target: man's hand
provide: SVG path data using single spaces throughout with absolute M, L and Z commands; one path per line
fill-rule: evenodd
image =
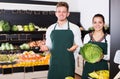
M 45 45 L 41 45 L 40 47 L 40 51 L 48 51 L 50 49 Z
M 73 45 L 72 47 L 67 49 L 68 51 L 73 52 L 75 51 L 78 46 L 79 45 Z

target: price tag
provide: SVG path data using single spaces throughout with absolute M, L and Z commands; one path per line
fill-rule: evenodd
M 115 54 L 114 61 L 116 64 L 120 64 L 120 50 L 117 50 Z
M 120 79 L 120 72 L 118 72 L 116 76 L 115 75 L 114 79 Z

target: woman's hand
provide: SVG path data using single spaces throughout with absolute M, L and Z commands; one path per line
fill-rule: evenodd
M 78 45 L 75 45 L 75 43 L 72 47 L 67 49 L 68 51 L 73 52 L 77 49 Z

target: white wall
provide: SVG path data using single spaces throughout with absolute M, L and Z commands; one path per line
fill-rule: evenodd
M 79 12 L 81 13 L 80 17 L 81 16 L 80 20 L 82 25 L 86 30 L 91 26 L 92 26 L 92 21 L 91 21 L 93 16 L 95 15 L 93 14 L 99 13 L 103 14 L 105 18 L 106 24 L 109 24 L 109 0 L 42 0 L 45 1 L 54 1 L 56 2 L 61 1 L 65 1 L 69 4 L 70 10 L 70 11 Z M 1 3 L 0 1 L 0 9 L 13 9 L 17 10 L 15 9 L 22 10 L 20 9 L 25 10 L 38 10 L 49 11 L 53 10 L 51 11 L 55 11 L 55 6 L 44 5 L 40 5 L 26 4 L 19 4 L 11 3 L 13 4 L 9 3 Z M 41 0 L 36 0 L 39 1 Z
M 79 10 L 81 13 L 81 21 L 82 25 L 86 28 L 84 29 L 88 29 L 91 25 L 92 27 L 92 18 L 96 13 L 100 13 L 104 15 L 106 24 L 109 24 L 109 0 L 78 0 L 79 2 L 79 6 L 78 4 Z

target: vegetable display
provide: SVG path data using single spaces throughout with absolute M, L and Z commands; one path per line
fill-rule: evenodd
M 85 60 L 90 63 L 95 63 L 99 61 L 103 58 L 103 52 L 102 48 L 95 44 L 90 43 L 86 43 L 85 45 L 84 43 L 84 46 L 80 48 L 80 53 Z
M 1 43 L 0 50 L 14 50 L 16 48 L 13 46 L 14 45 L 8 42 L 4 43 Z
M 12 55 L 0 54 L 0 63 L 4 63 L 5 61 L 5 63 L 9 62 L 13 62 L 17 59 L 17 55 L 15 53 L 14 55 L 10 54 Z
M 0 20 L 0 31 L 10 31 L 11 27 L 10 29 L 10 25 L 7 21 L 1 20 Z

